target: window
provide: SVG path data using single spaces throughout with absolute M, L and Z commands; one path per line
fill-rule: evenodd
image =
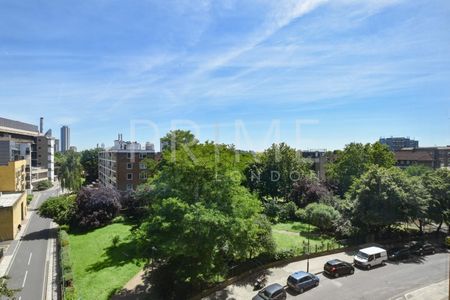
M 145 172 L 141 172 L 140 175 L 140 179 L 147 179 L 147 173 Z
M 134 179 L 133 178 L 133 174 L 132 173 L 128 173 L 127 175 L 127 179 L 130 180 Z
M 372 256 L 371 254 L 368 259 L 368 261 L 372 261 L 374 258 L 373 254 Z
M 379 253 L 377 254 L 375 254 L 375 258 L 380 258 L 381 256 L 381 254 Z
M 133 167 L 132 163 L 127 163 L 127 169 L 132 169 Z
M 127 153 L 127 158 L 130 159 L 131 157 L 131 153 Z
M 141 162 L 139 165 L 140 169 L 143 170 L 147 169 L 146 164 Z
M 127 190 L 129 191 L 133 190 L 133 185 L 131 184 L 127 184 Z

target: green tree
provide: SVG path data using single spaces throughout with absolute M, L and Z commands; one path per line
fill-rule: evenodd
M 81 152 L 80 162 L 83 168 L 85 179 L 85 184 L 89 184 L 97 180 L 98 178 L 98 158 L 99 152 L 102 150 L 99 148 L 96 148 L 92 149 L 88 149 Z
M 310 165 L 310 161 L 301 157 L 296 150 L 284 143 L 279 144 L 274 144 L 260 155 L 260 162 L 256 162 L 250 166 L 247 172 L 247 181 L 253 190 L 257 190 L 260 196 L 274 198 L 281 198 L 287 201 L 293 189 L 294 184 L 303 177 L 311 175 Z
M 40 216 L 47 218 L 52 218 L 57 224 L 62 225 L 69 225 L 75 213 L 76 206 L 75 199 L 76 196 L 73 194 L 71 195 L 64 195 L 56 197 L 51 197 L 41 204 L 38 210 Z
M 183 145 L 189 147 L 194 145 L 198 143 L 198 141 L 192 133 L 188 130 L 172 130 L 163 137 L 160 140 L 162 146 L 162 150 L 173 150 L 180 149 Z
M 317 226 L 320 230 L 325 231 L 329 231 L 334 228 L 337 221 L 341 218 L 340 213 L 331 206 L 325 204 L 319 203 L 312 203 L 307 205 L 304 212 L 307 221 L 311 224 Z
M 410 176 L 414 176 L 419 177 L 423 176 L 429 172 L 431 172 L 434 170 L 429 167 L 422 165 L 415 164 L 415 165 L 408 166 L 408 167 L 404 169 L 405 173 L 409 175 Z
M 438 224 L 437 231 L 439 232 L 443 223 L 450 225 L 450 170 L 446 169 L 439 169 L 433 172 L 426 173 L 423 178 L 424 185 L 428 191 L 430 195 L 430 201 L 428 207 L 428 217 L 433 221 Z
M 327 167 L 327 176 L 329 181 L 338 187 L 338 193 L 342 196 L 348 191 L 354 180 L 358 178 L 372 166 L 374 165 L 386 168 L 394 166 L 395 162 L 394 154 L 384 145 L 377 142 L 372 145 L 368 144 L 364 145 L 360 143 L 352 143 L 347 145 L 344 150 L 337 153 L 337 157 L 334 162 L 330 163 Z
M 171 283 L 176 286 L 189 285 L 192 289 L 206 282 L 212 282 L 219 275 L 226 275 L 229 262 L 246 259 L 267 251 L 274 251 L 274 245 L 271 237 L 270 224 L 261 214 L 262 208 L 257 198 L 241 185 L 243 168 L 236 159 L 234 151 L 227 146 L 206 143 L 193 145 L 190 149 L 180 149 L 175 152 L 176 159 L 172 159 L 172 153 L 164 152 L 160 171 L 150 180 L 151 194 L 151 207 L 149 216 L 140 229 L 141 244 L 147 253 L 153 253 L 153 257 L 162 260 L 177 280 Z
M 63 189 L 68 189 L 72 191 L 77 192 L 81 188 L 82 182 L 82 166 L 80 162 L 80 154 L 72 150 L 70 150 L 65 152 L 61 160 L 61 164 L 59 170 L 58 176 Z
M 406 174 L 399 169 L 394 167 L 387 169 L 376 166 L 372 166 L 358 179 L 354 183 L 348 193 L 347 196 L 353 204 L 353 215 L 355 224 L 368 233 L 375 233 L 382 229 L 397 223 L 406 222 L 421 216 L 421 212 L 425 209 L 425 195 L 413 195 L 419 190 L 413 186 L 413 183 Z

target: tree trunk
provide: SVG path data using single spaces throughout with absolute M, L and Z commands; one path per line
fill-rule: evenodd
M 443 223 L 443 221 L 440 221 L 440 222 L 437 228 L 436 232 L 440 232 L 441 227 Z

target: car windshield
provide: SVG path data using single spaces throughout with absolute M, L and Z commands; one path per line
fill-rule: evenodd
M 357 257 L 364 259 L 368 259 L 369 255 L 363 252 L 359 251 L 357 254 Z

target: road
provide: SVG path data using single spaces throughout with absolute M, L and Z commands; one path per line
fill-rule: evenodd
M 40 300 L 46 298 L 48 276 L 49 258 L 47 254 L 49 247 L 49 238 L 57 233 L 55 230 L 50 229 L 51 219 L 41 218 L 34 209 L 49 197 L 57 194 L 57 189 L 53 189 L 41 192 L 36 196 L 29 209 L 29 218 L 27 223 L 23 228 L 24 232 L 21 240 L 14 247 L 15 251 L 13 255 L 13 259 L 6 274 L 10 277 L 8 284 L 9 288 L 22 289 L 16 295 L 17 300 Z
M 449 278 L 449 253 L 436 253 L 438 254 L 413 259 L 398 263 L 388 263 L 384 266 L 374 268 L 368 271 L 356 269 L 355 274 L 335 279 L 331 279 L 323 275 L 319 275 L 320 279 L 320 285 L 300 295 L 297 295 L 289 289 L 287 299 L 349 299 L 368 299 L 373 300 L 380 299 L 405 299 L 404 295 L 409 292 L 435 283 L 440 282 Z

